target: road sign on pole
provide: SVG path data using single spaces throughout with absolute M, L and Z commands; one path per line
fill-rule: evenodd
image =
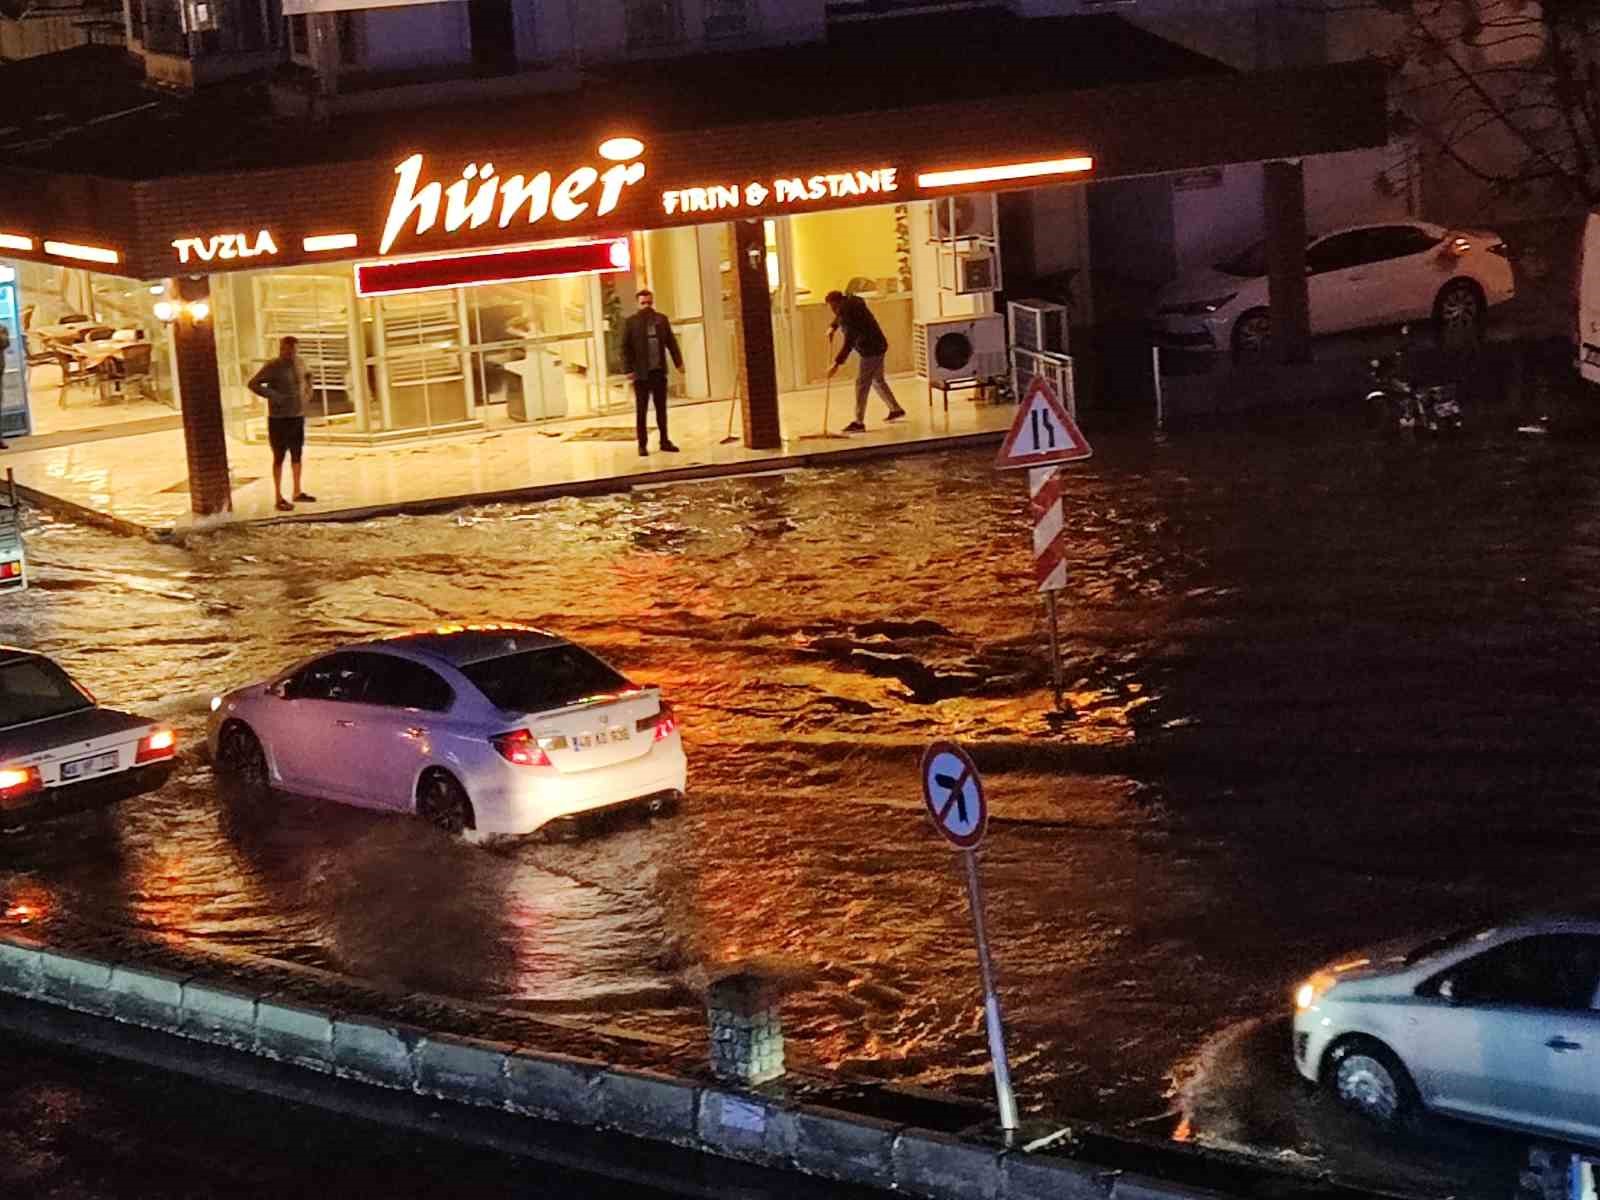
M 996 467 L 1002 469 L 1046 466 L 1085 459 L 1092 456 L 1093 451 L 1048 381 L 1041 375 L 1034 377 L 1018 409 L 1016 418 L 996 458 Z
M 1011 1083 L 1000 1007 L 986 929 L 982 889 L 974 851 L 986 832 L 987 808 L 981 778 L 971 758 L 954 743 L 936 742 L 929 746 L 922 759 L 922 787 L 929 813 L 942 836 L 964 854 L 969 901 L 974 925 L 984 997 L 985 1021 L 994 1072 L 1001 1128 L 1008 1134 L 1018 1128 L 1018 1115 Z

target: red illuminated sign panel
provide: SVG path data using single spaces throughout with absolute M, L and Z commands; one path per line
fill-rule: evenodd
M 572 275 L 626 271 L 632 266 L 628 239 L 615 238 L 596 241 L 470 253 L 378 263 L 363 263 L 356 266 L 356 285 L 359 296 L 373 296 Z

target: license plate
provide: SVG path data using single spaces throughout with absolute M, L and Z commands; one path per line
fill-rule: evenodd
M 61 777 L 64 781 L 77 779 L 115 769 L 118 763 L 118 756 L 116 750 L 97 755 L 63 763 L 61 769 Z
M 577 735 L 571 739 L 571 746 L 576 750 L 600 747 L 609 744 L 627 742 L 631 737 L 630 731 L 625 725 L 612 729 Z

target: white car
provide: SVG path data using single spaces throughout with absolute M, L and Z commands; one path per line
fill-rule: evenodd
M 1458 1118 L 1600 1146 L 1600 920 L 1559 917 L 1468 929 L 1356 953 L 1319 971 L 1296 989 L 1293 1054 L 1300 1075 L 1329 1089 L 1341 1103 L 1387 1126 L 1419 1106 Z
M 656 689 L 635 686 L 605 662 L 561 637 L 522 624 L 443 627 L 344 647 L 300 663 L 268 682 L 251 685 L 215 698 L 207 738 L 213 761 L 224 776 L 250 788 L 276 787 L 357 806 L 415 813 L 451 833 L 528 834 L 558 818 L 636 803 L 656 811 L 683 796 L 687 764 L 673 710 Z
M 176 736 L 170 727 L 139 716 L 99 706 L 93 695 L 48 657 L 22 649 L 0 646 L 0 825 L 13 825 L 24 819 L 54 815 L 123 799 L 158 788 L 169 777 L 176 751 Z
M 1311 334 L 1320 335 L 1426 319 L 1433 319 L 1442 331 L 1479 329 L 1488 309 L 1510 300 L 1516 292 L 1506 245 L 1491 231 L 1455 231 L 1417 220 L 1342 228 L 1311 239 L 1307 249 L 1308 296 Z M 1152 337 L 1162 346 L 1201 351 L 1230 351 L 1239 356 L 1265 349 L 1271 337 L 1266 254 L 1264 241 L 1212 267 L 1182 276 L 1161 290 L 1151 326 Z

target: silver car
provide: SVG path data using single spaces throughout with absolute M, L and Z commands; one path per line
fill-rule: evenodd
M 1416 1108 L 1530 1133 L 1600 1146 L 1600 921 L 1567 916 L 1464 929 L 1445 935 L 1379 947 L 1332 963 L 1301 984 L 1295 993 L 1294 1058 L 1300 1075 L 1329 1089 L 1340 1102 L 1384 1125 L 1395 1124 Z
M 93 695 L 48 657 L 22 649 L 0 646 L 0 827 L 112 802 L 156 789 L 170 776 L 176 752 L 176 736 L 171 728 L 147 718 L 99 706 Z
M 563 638 L 527 625 L 450 626 L 352 645 L 298 663 L 275 678 L 215 697 L 208 733 L 209 749 L 221 774 L 249 787 L 285 789 L 358 806 L 416 813 L 449 832 L 506 835 L 528 834 L 557 818 L 632 804 L 657 809 L 681 797 L 686 787 L 686 761 L 674 711 L 655 688 L 636 686 L 599 658 Z

